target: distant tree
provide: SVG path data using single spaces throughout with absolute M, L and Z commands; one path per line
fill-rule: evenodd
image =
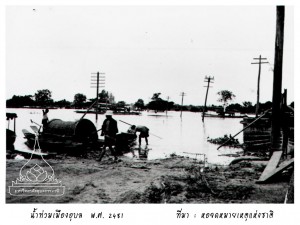
M 65 99 L 62 100 L 54 102 L 54 105 L 61 108 L 64 107 L 69 108 L 71 106 L 71 102 L 70 102 Z
M 160 100 L 152 101 L 148 103 L 148 106 L 147 104 L 148 109 L 158 111 L 165 111 L 167 108 L 168 102 L 161 99 Z
M 162 94 L 160 93 L 154 93 L 151 99 L 154 101 L 158 100 L 162 99 L 158 97 Z
M 118 102 L 117 103 L 117 107 L 122 108 L 124 108 L 126 104 L 125 101 L 120 101 Z
M 272 108 L 272 102 L 270 101 L 268 101 L 264 103 L 260 103 L 259 108 L 259 110 L 264 112 L 265 111 Z
M 134 105 L 137 109 L 142 110 L 145 108 L 145 105 L 143 100 L 142 99 L 138 99 L 136 103 Z
M 174 102 L 172 101 L 168 101 L 167 104 L 167 110 L 170 110 L 174 108 Z
M 182 106 L 178 104 L 174 104 L 173 107 L 173 108 L 175 111 L 179 111 L 181 107 Z
M 12 98 L 7 100 L 6 103 L 6 107 L 11 108 L 17 108 L 27 106 L 34 106 L 35 104 L 35 100 L 34 102 L 33 97 L 32 95 L 18 96 L 14 95 Z
M 234 103 L 236 104 L 230 104 L 227 108 L 228 111 L 234 111 L 241 112 L 242 107 L 243 106 L 238 103 Z
M 85 103 L 87 98 L 86 97 L 84 94 L 78 93 L 76 94 L 75 94 L 73 103 L 75 107 L 82 107 L 84 103 Z
M 243 107 L 247 108 L 252 107 L 253 107 L 252 103 L 249 101 L 245 101 L 242 103 Z
M 38 90 L 35 94 L 35 100 L 37 105 L 42 106 L 47 106 L 52 104 L 53 103 L 53 99 L 51 97 L 52 94 L 50 90 L 46 89 L 42 89 L 44 90 Z
M 224 108 L 224 112 L 225 112 L 227 105 L 228 107 L 228 102 L 233 100 L 234 97 L 235 99 L 235 95 L 230 91 L 226 90 L 222 90 L 223 91 L 219 91 L 217 94 L 221 97 L 219 97 L 218 101 L 222 103 Z
M 168 101 L 166 101 L 160 98 L 161 93 L 154 93 L 151 99 L 152 99 L 152 101 L 148 103 L 147 107 L 152 110 L 159 111 L 163 111 L 167 110 L 168 106 Z
M 250 101 L 245 101 L 243 102 L 242 103 L 242 107 L 241 112 L 244 113 L 254 113 L 255 111 L 255 105 L 254 107 Z
M 206 110 L 216 111 L 217 105 L 216 107 L 213 103 L 212 105 L 205 107 L 208 109 Z
M 109 103 L 114 104 L 115 102 L 115 98 L 113 94 L 107 91 L 106 91 L 103 89 L 99 94 L 98 96 L 100 104 L 101 103 Z
M 202 107 L 198 106 L 190 105 L 190 111 L 193 112 L 198 112 L 203 111 Z

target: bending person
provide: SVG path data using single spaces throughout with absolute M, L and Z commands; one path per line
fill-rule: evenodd
M 131 126 L 128 130 L 127 132 L 132 134 L 136 134 L 136 132 L 137 132 L 141 133 L 139 135 L 139 145 L 141 145 L 141 139 L 144 138 L 145 138 L 146 145 L 148 145 L 149 129 L 148 127 L 144 126 L 139 126 L 141 125 L 135 126 L 136 125 L 131 125 Z

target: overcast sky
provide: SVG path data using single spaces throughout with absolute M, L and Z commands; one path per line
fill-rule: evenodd
M 91 73 L 99 71 L 105 73 L 106 79 L 105 89 L 113 93 L 117 101 L 136 102 L 140 97 L 147 103 L 155 92 L 160 92 L 163 99 L 169 96 L 171 101 L 181 103 L 180 93 L 185 92 L 184 104 L 204 105 L 206 90 L 204 80 L 204 76 L 214 76 L 214 85 L 209 91 L 208 104 L 218 104 L 217 92 L 221 90 L 231 90 L 236 96 L 235 103 L 246 101 L 256 102 L 258 65 L 252 65 L 253 59 L 262 55 L 271 64 L 263 64 L 261 74 L 261 102 L 270 101 L 272 97 L 273 73 L 276 19 L 276 6 L 110 6 L 8 6 L 6 13 L 6 98 L 10 98 L 14 95 L 32 95 L 38 90 L 49 88 L 55 101 L 63 99 L 72 101 L 76 93 L 83 93 L 89 98 L 95 98 L 96 90 L 90 87 Z M 288 103 L 294 101 L 293 26 L 293 8 L 286 7 L 283 77 L 283 88 L 288 88 Z

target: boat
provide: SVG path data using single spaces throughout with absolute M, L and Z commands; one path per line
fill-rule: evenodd
M 113 115 L 141 115 L 141 112 L 135 111 L 116 111 L 118 112 L 113 112 Z
M 135 111 L 113 111 L 113 115 L 141 115 L 141 112 Z M 77 110 L 74 112 L 79 113 L 94 114 L 105 114 L 106 111 L 104 111 L 100 110 L 96 112 L 96 111 L 97 110 L 93 109 L 88 111 L 86 110 Z
M 14 149 L 14 146 L 13 146 L 16 139 L 16 131 L 15 133 L 16 127 L 16 122 L 17 114 L 15 113 L 6 113 L 6 119 L 8 124 L 8 128 L 6 130 L 6 148 L 9 149 Z M 12 131 L 9 126 L 10 126 L 10 120 L 13 120 L 14 122 L 14 128 Z
M 53 119 L 48 122 L 47 127 L 42 127 L 30 126 L 33 132 L 31 132 L 26 129 L 22 130 L 24 136 L 27 140 L 26 143 L 31 149 L 38 148 L 37 143 L 40 147 L 43 151 L 54 152 L 62 152 L 66 151 L 81 152 L 89 148 L 96 148 L 102 145 L 104 142 L 98 139 L 97 129 L 91 121 L 87 119 L 82 119 L 75 121 L 63 121 L 59 119 Z
M 104 114 L 106 112 L 104 111 L 98 110 L 97 113 L 95 109 L 85 110 L 87 109 L 83 110 L 76 110 L 73 112 L 80 113 L 86 114 L 84 113 L 89 114 L 96 114 L 96 113 L 100 114 Z
M 53 119 L 48 122 L 47 127 L 30 126 L 33 132 L 31 132 L 26 129 L 22 130 L 24 136 L 27 140 L 26 145 L 32 149 L 38 149 L 39 147 L 45 152 L 52 153 L 50 152 L 61 153 L 80 154 L 88 150 L 100 150 L 104 143 L 104 139 L 98 139 L 98 133 L 101 129 L 97 130 L 94 124 L 90 120 L 86 119 L 82 119 L 75 121 L 63 121 L 59 119 Z M 130 147 L 136 139 L 136 135 L 128 133 L 122 133 L 117 134 L 116 143 L 116 150 L 118 154 L 122 154 L 130 151 Z
M 137 138 L 136 134 L 129 133 L 125 132 L 121 132 L 116 135 L 116 147 L 115 145 L 116 152 L 118 155 L 122 155 L 122 154 L 130 152 L 132 147 L 136 144 L 136 138 Z
M 222 118 L 243 118 L 248 116 L 246 115 L 233 115 L 231 114 L 230 116 L 230 114 L 222 116 L 223 115 L 213 114 L 205 113 L 205 117 L 209 117 Z

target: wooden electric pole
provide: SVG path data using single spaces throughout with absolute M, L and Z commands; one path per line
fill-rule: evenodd
M 104 73 L 96 72 L 98 73 L 93 73 L 91 74 L 96 74 L 96 76 L 92 76 L 91 82 L 97 82 L 95 83 L 91 83 L 91 85 L 96 85 L 96 87 L 95 86 L 91 86 L 92 88 L 96 88 L 96 108 L 95 107 L 96 111 L 96 122 L 98 119 L 98 105 L 99 93 L 99 89 L 100 87 L 104 88 L 105 82 L 105 76 L 99 76 L 101 75 L 99 74 L 104 75 Z M 102 85 L 104 86 L 99 86 Z M 96 77 L 96 81 L 95 79 Z M 101 81 L 100 79 L 101 77 Z M 100 83 L 101 82 L 103 83 Z
M 259 57 L 260 58 L 252 58 L 255 60 L 259 60 L 258 62 L 252 63 L 250 64 L 258 64 L 259 66 L 258 76 L 257 91 L 257 96 L 256 111 L 255 110 L 256 117 L 258 117 L 259 109 L 259 105 L 260 89 L 260 82 L 261 68 L 261 64 L 264 64 L 269 63 L 261 60 L 265 60 L 268 58 L 262 58 L 260 54 Z
M 204 82 L 207 82 L 207 86 L 203 86 L 206 87 L 207 87 L 206 95 L 205 100 L 203 111 L 202 116 L 202 122 L 204 122 L 205 113 L 206 109 L 206 105 L 207 101 L 208 91 L 210 87 L 210 83 L 214 83 L 212 82 L 214 79 L 214 77 L 210 77 L 209 75 L 209 77 L 205 76 L 205 78 Z
M 180 95 L 182 97 L 181 102 L 181 112 L 180 117 L 182 117 L 182 113 L 183 103 L 183 99 L 186 94 L 187 93 L 181 92 Z
M 274 64 L 273 86 L 272 107 L 272 117 L 271 121 L 272 125 L 271 130 L 271 155 L 273 151 L 277 151 L 281 150 L 281 119 L 282 121 L 280 108 L 281 102 L 282 76 L 283 53 L 284 37 L 284 28 L 285 6 L 277 6 L 276 27 L 275 51 Z

